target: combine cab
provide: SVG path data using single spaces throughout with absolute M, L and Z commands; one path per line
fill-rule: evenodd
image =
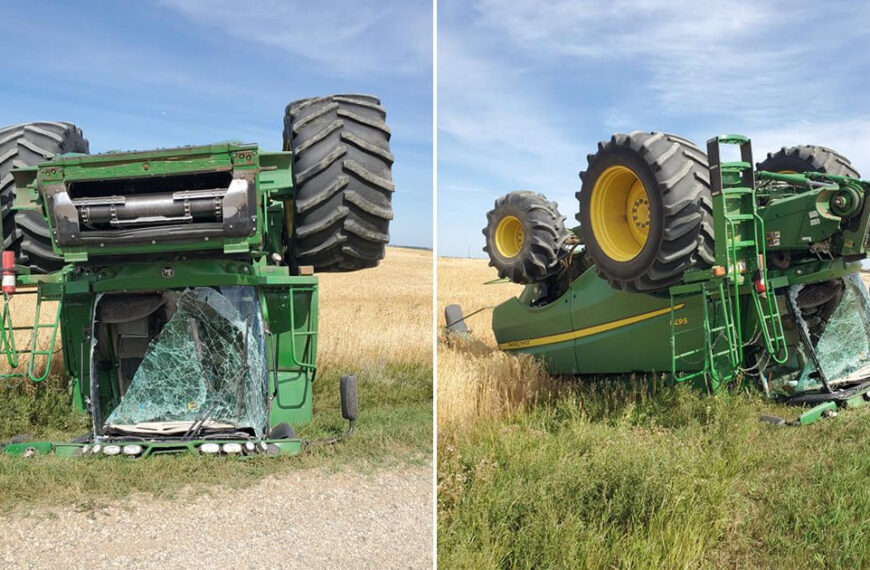
M 577 229 L 567 230 L 555 204 L 531 192 L 513 192 L 498 200 L 488 216 L 486 251 L 501 277 L 527 285 L 521 295 L 496 307 L 492 327 L 501 349 L 540 356 L 553 374 L 668 373 L 678 382 L 691 382 L 714 392 L 752 379 L 769 396 L 795 403 L 814 405 L 798 421 L 809 422 L 840 407 L 864 404 L 870 396 L 870 296 L 858 273 L 866 256 L 870 210 L 870 182 L 862 181 L 847 159 L 829 149 L 812 145 L 781 149 L 754 167 L 750 140 L 734 134 L 708 140 L 706 153 L 685 139 L 669 134 L 634 132 L 601 143 L 582 176 Z M 740 151 L 737 160 L 722 162 L 720 153 L 729 147 Z
M 149 151 L 91 155 L 79 129 L 67 123 L 37 123 L 0 129 L 0 149 L 5 249 L 3 256 L 3 323 L 0 345 L 12 373 L 39 382 L 48 377 L 56 341 L 62 344 L 65 373 L 71 378 L 74 405 L 93 418 L 92 434 L 75 443 L 19 442 L 4 445 L 7 453 L 93 454 L 138 456 L 185 451 L 213 454 L 298 453 L 304 444 L 293 428 L 312 419 L 312 385 L 316 374 L 318 282 L 315 272 L 356 270 L 376 266 L 384 254 L 391 217 L 391 156 L 384 110 L 373 96 L 346 95 L 301 100 L 286 107 L 283 152 L 267 152 L 252 144 L 226 143 Z M 35 319 L 23 343 L 21 327 L 13 326 L 9 300 L 24 293 L 36 296 Z M 357 414 L 355 376 L 341 381 L 342 410 L 352 426 Z

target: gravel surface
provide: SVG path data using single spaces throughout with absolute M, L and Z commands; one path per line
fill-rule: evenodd
M 88 508 L 54 508 L 0 517 L 0 567 L 9 568 L 300 568 L 432 568 L 432 467 L 428 466 L 386 469 L 364 474 L 310 469 L 269 477 L 256 485 L 242 490 L 220 489 L 182 500 L 149 500 L 142 495 L 123 502 L 96 503 Z

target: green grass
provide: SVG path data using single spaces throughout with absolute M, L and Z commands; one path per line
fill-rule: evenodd
M 216 485 L 243 488 L 256 483 L 268 475 L 312 467 L 365 470 L 400 464 L 422 464 L 432 457 L 432 370 L 430 366 L 392 365 L 350 365 L 319 370 L 314 389 L 315 421 L 299 430 L 300 436 L 313 439 L 333 436 L 344 432 L 348 424 L 341 418 L 337 378 L 346 371 L 357 371 L 359 382 L 360 413 L 353 437 L 330 446 L 313 446 L 297 457 L 255 457 L 245 460 L 223 457 L 159 456 L 142 460 L 66 459 L 49 456 L 26 459 L 0 454 L 0 511 L 7 512 L 55 504 L 73 505 L 86 509 L 138 492 L 158 497 L 183 497 L 206 491 Z M 62 379 L 53 378 L 39 385 L 7 380 L 0 389 L 0 441 L 21 433 L 30 434 L 35 439 L 68 440 L 88 431 L 89 419 L 71 409 L 68 392 Z
M 854 568 L 870 566 L 870 456 L 866 448 L 870 426 L 870 408 L 853 410 L 808 427 L 773 427 L 756 420 L 761 412 L 794 418 L 799 410 L 772 404 L 759 397 L 740 393 L 706 398 L 686 388 L 670 388 L 655 380 L 622 379 L 566 380 L 566 388 L 530 410 L 503 420 L 480 423 L 471 430 L 447 427 L 440 431 L 438 456 L 439 566 L 454 568 Z

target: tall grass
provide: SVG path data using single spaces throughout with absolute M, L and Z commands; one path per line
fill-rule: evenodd
M 478 342 L 466 339 L 457 344 L 444 337 L 439 347 L 438 530 L 438 564 L 447 568 L 855 568 L 870 567 L 870 543 L 864 539 L 870 529 L 870 456 L 864 448 L 870 423 L 870 409 L 859 409 L 805 428 L 778 428 L 757 421 L 761 413 L 792 417 L 799 412 L 744 392 L 707 396 L 650 375 L 584 378 L 537 378 L 523 358 L 497 354 L 483 324 L 473 321 Z M 503 286 L 480 287 L 480 273 L 488 273 L 483 260 L 451 260 L 445 270 L 439 260 L 439 305 L 462 295 L 469 309 L 499 301 L 491 291 Z M 502 399 L 503 406 L 486 405 L 481 393 L 513 393 L 517 389 L 522 395 Z M 514 293 L 502 288 L 501 299 Z M 489 390 L 471 390 L 475 386 L 490 386 Z

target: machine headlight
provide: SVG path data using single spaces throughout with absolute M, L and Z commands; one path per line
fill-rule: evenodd
M 216 454 L 220 452 L 220 445 L 216 443 L 204 443 L 199 446 L 200 453 L 211 454 Z
M 141 445 L 135 444 L 129 444 L 123 446 L 122 451 L 123 455 L 136 456 L 142 453 L 143 449 Z
M 103 448 L 103 454 L 109 456 L 115 456 L 121 454 L 121 447 L 117 445 L 108 445 Z
M 222 451 L 227 454 L 238 454 L 242 452 L 242 445 L 239 443 L 226 443 L 222 445 Z

